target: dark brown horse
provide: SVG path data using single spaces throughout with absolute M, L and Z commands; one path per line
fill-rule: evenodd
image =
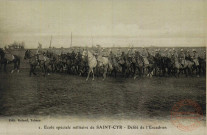
M 13 63 L 14 64 L 13 68 L 11 72 L 12 74 L 16 69 L 19 73 L 20 63 L 20 57 L 16 55 L 14 55 L 7 50 L 8 51 L 4 51 L 4 50 L 0 48 L 0 70 L 3 64 L 4 66 L 4 71 L 7 72 L 7 68 L 6 70 L 7 64 Z

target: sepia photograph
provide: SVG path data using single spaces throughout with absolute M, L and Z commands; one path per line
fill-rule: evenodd
M 86 135 L 91 134 L 110 135 L 114 134 L 155 135 L 203 135 L 207 134 L 206 127 L 206 36 L 207 22 L 206 24 L 207 0 L 43 0 L 0 0 L 0 127 L 0 135 L 21 134 L 39 135 L 52 134 L 76 134 Z

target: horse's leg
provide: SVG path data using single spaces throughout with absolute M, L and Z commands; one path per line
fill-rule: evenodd
M 49 64 L 47 64 L 45 68 L 46 68 L 46 71 L 47 75 L 50 75 L 49 70 Z
M 145 66 L 143 67 L 141 72 L 142 72 L 143 77 L 145 77 Z
M 0 71 L 2 67 L 2 59 L 0 59 Z
M 92 80 L 94 80 L 94 72 L 92 67 L 92 71 L 91 69 L 92 72 L 93 78 Z
M 107 66 L 104 67 L 103 80 L 105 80 L 107 71 Z
M 200 67 L 196 66 L 196 71 L 197 77 L 201 77 L 199 75 L 199 68 Z
M 12 70 L 11 71 L 12 74 L 15 70 L 16 68 L 16 62 L 14 62 L 14 65 Z
M 117 69 L 116 68 L 114 69 L 115 79 L 117 76 Z
M 33 75 L 38 75 L 35 73 L 36 65 L 33 65 Z
M 186 77 L 188 77 L 190 71 L 190 67 L 189 69 L 188 67 L 184 69 L 184 74 L 185 72 Z M 188 72 L 187 73 L 187 71 L 188 71 Z
M 46 76 L 46 65 L 44 63 L 43 66 L 44 76 Z
M 137 75 L 137 69 L 135 65 L 134 72 L 134 81 L 136 79 Z
M 20 58 L 17 62 L 17 71 L 19 74 L 20 69 L 19 71 L 20 65 Z
M 86 80 L 87 82 L 90 75 L 90 72 L 93 70 L 89 67 L 88 75 L 87 76 Z M 94 74 L 93 73 L 93 75 L 94 75 Z
M 12 73 L 16 70 L 18 70 L 18 64 L 17 66 L 18 62 L 19 61 L 14 61 L 13 60 L 14 64 L 13 68 L 11 72 Z
M 180 77 L 181 70 L 183 73 L 183 69 L 177 69 L 178 77 Z
M 33 73 L 33 67 L 34 66 L 30 65 L 30 71 L 29 75 L 31 78 L 31 74 Z
M 7 62 L 5 62 L 4 65 L 4 72 L 7 72 L 6 65 L 7 67 Z

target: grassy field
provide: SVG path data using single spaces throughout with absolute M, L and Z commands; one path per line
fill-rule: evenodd
M 23 115 L 48 115 L 52 116 L 61 115 L 73 116 L 96 117 L 131 118 L 148 118 L 157 117 L 165 118 L 169 117 L 173 105 L 177 102 L 184 99 L 190 99 L 195 101 L 201 105 L 204 114 L 206 114 L 206 81 L 205 77 L 196 78 L 194 77 L 185 78 L 187 77 L 176 78 L 172 77 L 168 78 L 167 77 L 141 78 L 134 80 L 130 78 L 108 78 L 104 81 L 100 78 L 96 78 L 95 81 L 90 80 L 86 82 L 84 77 L 61 74 L 52 74 L 44 78 L 40 72 L 37 76 L 29 77 L 29 69 L 22 69 L 20 73 L 15 73 L 13 74 L 0 72 L 0 116 Z

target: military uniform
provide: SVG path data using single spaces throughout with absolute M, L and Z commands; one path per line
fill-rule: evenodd
M 156 50 L 155 57 L 156 59 L 160 59 L 161 57 L 160 53 L 158 53 L 160 52 Z
M 185 53 L 182 51 L 179 55 L 179 60 L 182 66 L 184 66 L 185 62 Z
M 191 61 L 192 61 L 192 57 L 190 52 L 188 50 L 186 53 L 185 59 Z
M 116 57 L 119 58 L 121 55 L 121 53 L 119 49 L 118 49 L 116 53 Z
M 196 66 L 198 66 L 199 65 L 198 58 L 199 57 L 196 51 L 193 51 L 193 55 L 192 58 Z
M 161 54 L 161 57 L 166 57 L 167 56 L 166 51 L 163 51 L 159 54 Z
M 141 53 L 142 58 L 143 56 L 144 64 L 147 65 L 149 64 L 148 58 L 147 60 L 148 55 L 147 51 L 143 49 Z
M 174 50 L 172 54 L 173 58 L 176 60 L 178 60 L 178 55 L 176 51 Z
M 167 56 L 170 60 L 172 56 L 170 49 L 167 53 Z

